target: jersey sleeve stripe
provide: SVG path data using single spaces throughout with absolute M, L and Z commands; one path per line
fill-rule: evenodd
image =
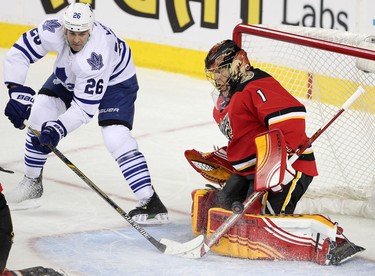
M 127 67 L 131 59 L 131 53 L 129 48 L 128 60 L 127 58 L 126 63 L 122 69 L 115 74 L 112 74 L 110 78 L 110 80 L 114 79 L 115 78 L 123 72 Z M 119 65 L 123 63 L 123 59 L 122 59 Z
M 305 114 L 291 113 L 290 114 L 286 114 L 281 116 L 278 116 L 274 118 L 271 118 L 268 122 L 269 126 L 273 124 L 279 123 L 287 120 L 294 119 L 305 119 Z
M 123 45 L 122 46 L 124 49 L 122 53 L 121 58 L 117 65 L 116 65 L 114 70 L 113 71 L 114 73 L 117 69 L 118 71 L 118 69 L 123 62 L 124 59 L 127 52 L 126 44 L 122 41 L 118 39 L 118 41 L 119 45 Z M 121 47 L 120 46 L 117 48 L 121 49 Z
M 28 59 L 30 63 L 34 63 L 34 62 L 28 51 L 27 51 L 22 47 L 18 44 L 14 44 L 13 47 L 21 51 Z
M 44 56 L 39 55 L 32 47 L 30 44 L 28 38 L 27 40 L 27 35 L 25 32 L 23 35 L 23 40 L 26 46 L 30 53 L 36 57 L 38 59 L 40 59 Z
M 101 99 L 97 100 L 91 100 L 75 97 L 77 96 L 74 96 L 74 100 L 84 103 L 84 104 L 95 105 L 99 104 L 101 101 Z
M 278 122 L 283 121 L 290 119 L 296 118 L 300 118 L 304 119 L 306 114 L 306 110 L 304 106 L 298 106 L 294 107 L 291 107 L 275 112 L 268 114 L 264 119 L 265 124 L 268 128 L 270 124 L 274 124 Z
M 254 154 L 244 159 L 232 162 L 230 162 L 234 168 L 238 171 L 244 172 L 253 170 L 255 169 L 256 161 L 256 155 Z

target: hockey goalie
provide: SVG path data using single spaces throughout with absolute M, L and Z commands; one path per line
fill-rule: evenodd
M 262 202 L 268 193 L 273 193 L 269 190 L 262 198 L 253 205 L 251 209 L 247 210 L 238 223 L 234 226 L 212 247 L 211 251 L 221 255 L 252 259 L 278 260 L 311 261 L 323 265 L 339 265 L 365 249 L 352 243 L 344 236 L 342 228 L 325 216 L 317 214 L 282 214 L 276 215 L 264 214 Z M 209 237 L 229 216 L 235 212 L 240 199 L 227 199 L 232 205 L 223 206 L 218 198 L 223 190 L 229 177 L 229 171 L 233 170 L 225 156 L 225 149 L 222 148 L 210 153 L 202 153 L 195 150 L 186 150 L 185 155 L 190 164 L 207 180 L 213 184 L 207 184 L 205 188 L 192 191 L 192 232 L 197 236 L 203 234 Z
M 185 156 L 192 167 L 206 179 L 212 183 L 205 188 L 192 191 L 192 230 L 195 235 L 205 234 L 209 239 L 227 219 L 235 214 L 241 214 L 238 221 L 232 226 L 212 244 L 210 250 L 220 255 L 252 259 L 310 261 L 323 265 L 338 265 L 365 249 L 350 242 L 343 234 L 343 229 L 326 217 L 318 214 L 293 214 L 297 204 L 307 189 L 314 177 L 318 174 L 313 151 L 305 130 L 305 107 L 287 91 L 271 76 L 262 70 L 252 67 L 245 52 L 231 40 L 224 40 L 211 48 L 205 60 L 206 78 L 211 81 L 215 88 L 213 96 L 215 106 L 213 116 L 220 130 L 228 138 L 228 145 L 212 152 L 204 153 L 193 149 L 185 151 Z M 253 194 L 260 194 L 244 209 L 243 202 Z

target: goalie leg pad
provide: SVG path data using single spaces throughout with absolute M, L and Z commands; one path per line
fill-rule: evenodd
M 207 189 L 197 189 L 192 191 L 191 195 L 192 197 L 192 208 L 191 212 L 192 220 L 192 231 L 195 235 L 199 235 L 205 233 L 207 229 L 208 215 L 209 209 L 213 207 L 218 207 L 221 203 L 218 198 L 223 192 L 223 190 Z M 251 206 L 247 212 L 255 214 L 260 214 L 262 205 L 261 201 L 257 201 Z M 228 204 L 228 209 L 232 208 Z
M 197 189 L 192 191 L 191 195 L 192 197 L 192 207 L 191 211 L 192 221 L 192 231 L 195 235 L 199 235 L 205 233 L 207 229 L 208 215 L 209 209 L 213 207 L 219 207 L 219 205 L 222 205 L 218 198 L 224 193 L 223 190 L 207 189 Z M 261 201 L 257 201 L 246 211 L 249 213 L 256 214 L 260 214 L 261 212 L 262 205 Z M 230 209 L 231 205 L 226 206 Z M 235 198 L 236 201 L 240 199 Z M 232 200 L 229 202 L 233 202 L 233 198 Z
M 220 255 L 251 259 L 280 260 L 303 261 L 310 261 L 325 265 L 336 265 L 352 257 L 360 252 L 364 249 L 353 244 L 348 241 L 341 238 L 337 237 L 337 225 L 322 215 L 281 215 L 277 216 L 267 215 L 257 215 L 245 214 L 242 219 L 225 234 L 210 250 Z M 207 236 L 210 236 L 232 213 L 232 212 L 219 208 L 211 208 L 208 215 Z M 349 243 L 354 246 L 348 246 Z M 343 248 L 340 250 L 335 248 Z M 340 246 L 337 244 L 344 244 Z
M 251 259 L 276 260 L 288 260 L 311 261 L 314 250 L 315 240 L 309 237 L 308 232 L 309 229 L 308 224 L 304 226 L 296 226 L 293 233 L 290 225 L 296 225 L 296 221 L 286 218 L 284 222 L 275 216 L 267 216 L 245 214 L 241 220 L 234 226 L 220 239 L 218 243 L 211 248 L 211 251 L 221 255 Z M 207 235 L 210 235 L 233 213 L 219 208 L 212 208 L 209 212 L 209 219 L 207 229 Z
M 215 190 L 211 189 L 199 189 L 192 191 L 192 197 L 193 201 L 192 208 L 192 232 L 196 235 L 202 234 L 206 232 L 208 216 L 208 211 L 212 206 L 212 198 L 216 192 Z

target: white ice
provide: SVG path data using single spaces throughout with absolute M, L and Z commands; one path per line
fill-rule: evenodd
M 375 220 L 370 219 L 330 215 L 331 219 L 344 228 L 344 234 L 353 242 L 367 249 L 363 253 L 339 266 L 320 266 L 311 262 L 259 261 L 230 258 L 209 253 L 199 260 L 186 259 L 162 254 L 62 162 L 53 153 L 48 160 L 44 172 L 44 194 L 39 208 L 12 212 L 15 237 L 8 263 L 8 269 L 19 269 L 39 265 L 61 269 L 70 275 L 259 275 L 375 275 Z M 156 239 L 166 238 L 185 243 L 193 238 L 190 216 L 191 204 L 191 190 L 198 188 L 203 188 L 206 182 L 190 166 L 185 159 L 184 150 L 193 148 L 203 151 L 211 151 L 214 145 L 223 146 L 226 142 L 211 117 L 212 105 L 210 96 L 211 86 L 207 81 L 170 73 L 142 68 L 137 68 L 140 90 L 136 105 L 136 116 L 133 133 L 138 141 L 140 150 L 146 155 L 152 176 L 153 185 L 169 210 L 171 224 L 143 228 Z M 125 211 L 132 209 L 136 203 L 133 195 L 112 158 L 104 147 L 97 122 L 95 117 L 93 121 L 70 134 L 58 145 L 58 149 Z M 0 180 L 6 191 L 19 182 L 23 175 L 23 148 L 25 131 L 15 129 L 2 113 L 8 99 L 7 90 L 4 85 L 0 97 L 1 154 L 0 165 L 16 172 L 12 174 L 0 173 Z M 51 72 L 54 56 L 50 55 L 32 66 L 26 84 L 38 90 Z M 0 51 L 3 60 L 6 49 Z M 1 83 L 3 73 L 1 68 Z

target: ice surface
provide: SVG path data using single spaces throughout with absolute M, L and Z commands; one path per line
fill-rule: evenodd
M 40 201 L 41 207 L 29 210 L 12 212 L 15 236 L 14 243 L 8 262 L 9 269 L 19 269 L 39 265 L 63 270 L 70 275 L 260 275 L 375 275 L 375 220 L 334 215 L 329 216 L 344 228 L 344 234 L 353 242 L 366 248 L 364 252 L 341 266 L 321 266 L 310 262 L 255 261 L 218 256 L 210 252 L 199 260 L 186 259 L 162 254 L 64 164 L 60 159 L 51 154 L 44 171 L 44 194 Z M 183 154 L 185 150 L 194 148 L 203 151 L 211 151 L 214 145 L 223 146 L 226 142 L 211 118 L 212 104 L 210 96 L 211 86 L 207 81 L 159 71 L 137 68 L 140 87 L 136 108 L 136 118 L 133 133 L 148 161 L 154 186 L 169 210 L 171 223 L 163 226 L 143 227 L 156 239 L 166 238 L 185 243 L 194 237 L 190 228 L 191 190 L 204 187 L 205 181 L 187 163 Z M 112 158 L 103 145 L 100 130 L 94 117 L 93 121 L 70 134 L 57 147 L 66 156 L 114 201 L 127 211 L 136 205 L 135 199 Z M 23 148 L 25 131 L 14 129 L 5 116 L 0 115 L 1 137 L 1 166 L 15 171 L 13 175 L 1 173 L 0 180 L 6 191 L 21 180 L 23 173 Z M 50 74 L 54 57 L 49 56 L 32 66 L 26 84 L 37 90 Z M 0 97 L 0 107 L 2 115 L 8 96 L 4 85 Z M 6 50 L 1 50 L 2 60 Z

